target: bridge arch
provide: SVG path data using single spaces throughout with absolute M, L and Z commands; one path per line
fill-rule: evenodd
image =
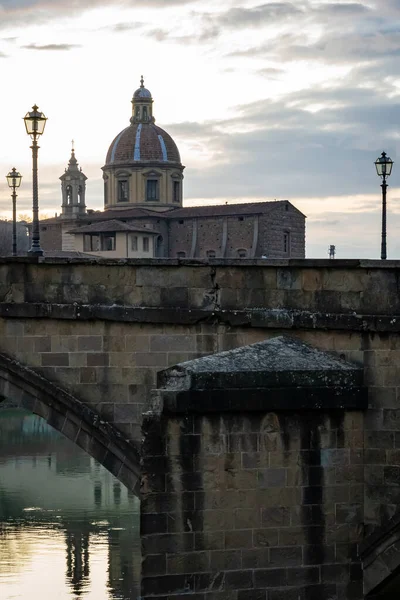
M 390 521 L 383 527 L 378 529 L 365 539 L 360 548 L 360 556 L 362 561 L 363 571 L 364 590 L 365 598 L 373 600 L 374 599 L 380 600 L 398 597 L 398 591 L 395 595 L 393 590 L 398 590 L 400 578 L 400 511 L 398 511 Z
M 15 407 L 23 408 L 43 418 L 50 425 L 84 450 L 101 464 L 131 491 L 139 497 L 139 477 L 140 461 L 138 449 L 130 442 L 111 424 L 103 420 L 98 413 L 71 394 L 31 369 L 1 353 L 0 356 L 0 404 L 5 401 Z

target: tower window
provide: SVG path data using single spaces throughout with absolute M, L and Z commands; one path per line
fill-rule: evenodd
M 149 252 L 149 238 L 147 237 L 143 237 L 143 252 Z
M 178 181 L 174 181 L 173 184 L 173 202 L 175 203 L 179 203 L 180 201 L 180 182 Z
M 179 251 L 181 252 L 177 252 L 176 256 L 178 257 L 176 258 L 185 258 L 186 254 L 184 251 Z
M 128 202 L 129 200 L 129 187 L 128 180 L 118 180 L 118 202 Z
M 241 258 L 246 258 L 247 256 L 247 250 L 245 249 L 238 249 L 237 252 L 238 257 Z
M 67 197 L 67 202 L 68 204 L 72 204 L 72 186 L 68 185 L 66 189 Z
M 131 236 L 131 250 L 134 251 L 138 251 L 138 236 Z
M 81 204 L 83 203 L 83 189 L 81 185 L 78 188 L 78 203 Z
M 108 182 L 106 181 L 104 181 L 104 203 L 105 205 L 108 204 Z
M 158 180 L 156 179 L 148 179 L 146 183 L 146 200 L 149 201 L 157 201 L 159 198 L 158 184 Z
M 216 252 L 213 250 L 208 250 L 206 253 L 207 258 L 215 258 L 216 256 Z
M 184 221 L 183 220 L 179 220 L 178 223 L 180 224 L 184 224 Z
M 239 216 L 238 221 L 243 221 L 244 219 L 244 217 L 240 217 Z

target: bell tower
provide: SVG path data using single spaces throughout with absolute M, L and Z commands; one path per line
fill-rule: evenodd
M 81 215 L 86 213 L 85 197 L 86 189 L 86 182 L 87 178 L 79 167 L 75 156 L 74 141 L 72 141 L 72 145 L 71 156 L 68 165 L 63 174 L 60 178 L 61 182 L 62 198 L 62 211 L 61 216 L 70 218 L 76 216 Z

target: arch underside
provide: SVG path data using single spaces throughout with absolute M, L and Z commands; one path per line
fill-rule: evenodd
M 395 597 L 399 596 L 398 592 L 400 585 L 400 510 L 383 529 L 374 532 L 362 545 L 361 554 L 363 565 L 364 593 L 366 598 L 380 600 L 390 600 Z
M 139 483 L 140 459 L 138 450 L 132 443 L 125 440 L 122 434 L 111 424 L 103 420 L 97 412 L 87 406 L 72 395 L 29 368 L 3 354 L 0 354 L 0 404 L 5 401 L 12 406 L 25 409 L 43 418 L 50 425 L 84 450 L 101 464 L 131 491 L 139 497 Z

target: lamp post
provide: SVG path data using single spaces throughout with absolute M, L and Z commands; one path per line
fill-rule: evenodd
M 380 157 L 376 158 L 375 164 L 378 176 L 382 177 L 382 182 L 381 186 L 382 190 L 382 225 L 381 248 L 381 259 L 387 259 L 386 236 L 386 193 L 388 185 L 385 179 L 390 175 L 392 170 L 393 162 L 386 154 L 385 152 L 382 152 Z
M 12 216 L 13 220 L 12 239 L 12 255 L 15 256 L 17 255 L 17 245 L 16 222 L 16 197 L 17 199 L 16 188 L 20 187 L 22 179 L 22 175 L 13 167 L 6 177 L 9 186 L 12 190 Z
M 37 141 L 38 139 L 43 133 L 47 119 L 38 109 L 37 105 L 34 105 L 31 112 L 29 112 L 25 115 L 24 120 L 26 131 L 33 141 L 31 148 L 32 150 L 32 155 L 33 195 L 32 222 L 32 240 L 29 254 L 39 256 L 43 255 L 43 251 L 40 246 L 39 215 L 38 190 L 38 151 L 39 147 Z

